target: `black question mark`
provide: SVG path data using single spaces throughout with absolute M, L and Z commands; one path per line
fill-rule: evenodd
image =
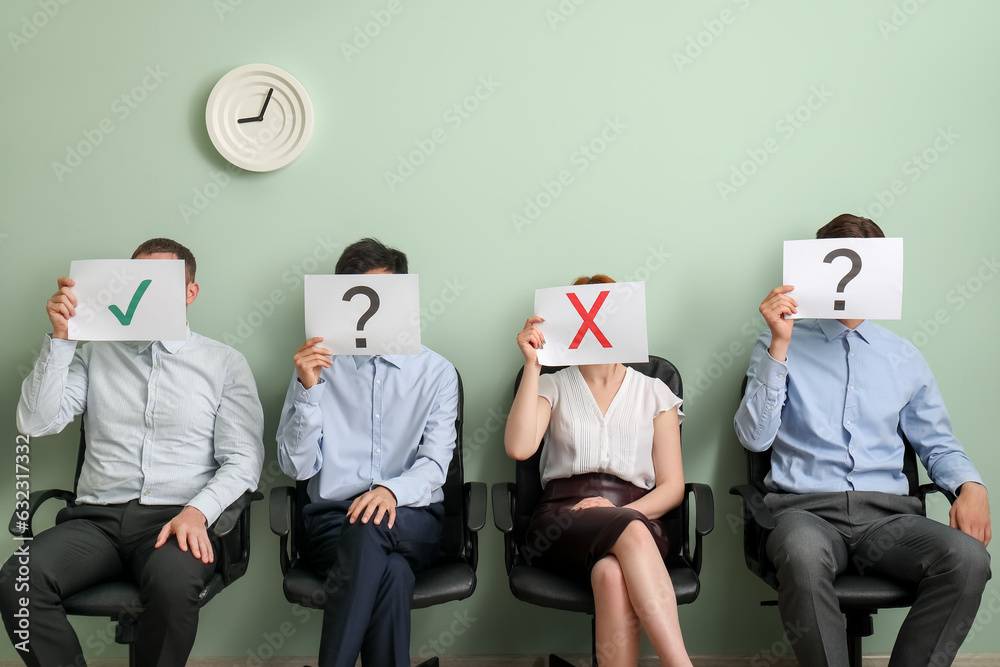
M 366 324 L 377 311 L 380 305 L 380 299 L 375 290 L 367 286 L 357 286 L 348 290 L 343 296 L 343 300 L 349 302 L 357 295 L 362 294 L 368 297 L 370 301 L 369 307 L 360 317 L 357 324 L 357 331 L 362 332 Z M 356 346 L 359 348 L 366 348 L 366 338 L 356 338 Z
M 839 248 L 828 253 L 824 259 L 824 263 L 832 263 L 835 258 L 840 257 L 845 257 L 850 259 L 852 263 L 852 268 L 839 282 L 837 288 L 837 293 L 843 293 L 845 288 L 860 272 L 862 268 L 862 260 L 859 254 L 853 250 L 846 248 Z M 834 300 L 834 310 L 845 310 L 845 300 Z

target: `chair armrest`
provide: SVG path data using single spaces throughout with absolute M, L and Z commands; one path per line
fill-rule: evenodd
M 260 492 L 247 490 L 232 503 L 209 528 L 209 535 L 214 537 L 217 545 L 216 554 L 217 569 L 222 576 L 223 581 L 226 586 L 244 575 L 249 565 L 250 551 L 250 507 L 252 502 L 264 498 Z
M 464 494 L 463 501 L 465 504 L 465 511 L 467 518 L 467 528 L 473 532 L 477 532 L 482 529 L 486 522 L 487 504 L 487 488 L 485 483 L 481 482 L 466 482 L 464 485 Z
M 269 518 L 270 528 L 273 533 L 279 536 L 279 561 L 283 575 L 287 573 L 290 567 L 291 557 L 289 550 L 290 520 L 293 511 L 295 499 L 295 488 L 287 486 L 271 488 L 269 500 Z
M 698 483 L 686 483 L 684 489 L 684 497 L 681 504 L 683 526 L 684 534 L 682 548 L 683 555 L 690 561 L 695 572 L 700 574 L 703 556 L 702 539 L 714 529 L 714 495 L 709 485 Z M 688 534 L 691 508 L 689 498 L 692 494 L 694 498 L 695 522 L 695 546 L 692 554 L 690 548 Z
M 272 532 L 280 537 L 286 537 L 289 533 L 289 519 L 288 508 L 294 493 L 294 488 L 287 486 L 280 486 L 271 489 L 269 499 L 269 518 L 270 528 Z
M 247 490 L 228 507 L 227 507 L 209 529 L 210 535 L 217 537 L 223 537 L 229 534 L 233 529 L 245 511 L 253 501 L 257 501 L 263 499 L 263 494 L 258 491 L 251 491 Z
M 492 501 L 494 523 L 497 529 L 506 534 L 512 533 L 513 527 L 513 496 L 515 489 L 515 484 L 508 482 L 495 483 L 492 487 Z
M 749 515 L 758 526 L 765 530 L 773 530 L 776 524 L 770 511 L 764 502 L 763 496 L 755 486 L 747 484 L 730 487 L 730 495 L 737 495 L 742 498 L 745 515 Z
M 701 483 L 687 483 L 685 486 L 685 494 L 693 494 L 695 498 L 695 507 L 696 513 L 695 528 L 696 534 L 704 536 L 712 532 L 714 528 L 714 494 L 712 490 L 708 485 Z
M 929 483 L 918 486 L 917 495 L 924 504 L 928 493 L 942 493 L 948 500 L 950 504 L 954 504 L 957 496 L 934 483 Z
M 11 517 L 8 528 L 9 532 L 16 537 L 33 537 L 33 529 L 32 524 L 35 513 L 43 503 L 50 499 L 55 498 L 62 500 L 69 506 L 75 502 L 75 492 L 58 489 L 49 489 L 32 492 L 29 497 L 27 509 L 15 509 Z
M 505 566 L 509 576 L 512 569 L 516 555 L 516 546 L 513 531 L 513 519 L 515 507 L 515 498 L 516 484 L 508 482 L 503 482 L 492 485 L 492 497 L 494 524 L 504 535 L 504 550 Z

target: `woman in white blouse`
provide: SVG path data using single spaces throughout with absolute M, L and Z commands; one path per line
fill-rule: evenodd
M 597 652 L 601 665 L 638 665 L 640 643 L 639 626 L 645 629 L 663 665 L 691 665 L 683 643 L 672 585 L 663 560 L 668 544 L 658 519 L 681 502 L 684 487 L 679 430 L 681 402 L 661 380 L 646 376 L 620 364 L 572 366 L 552 374 L 541 375 L 536 350 L 544 344 L 537 317 L 531 317 L 516 338 L 524 359 L 524 372 L 505 427 L 506 454 L 517 460 L 526 460 L 536 452 L 544 434 L 549 433 L 540 463 L 543 497 L 528 527 L 529 544 L 534 533 L 544 536 L 552 545 L 537 556 L 539 565 L 590 580 L 595 595 Z M 574 285 L 614 282 L 605 275 L 577 279 Z

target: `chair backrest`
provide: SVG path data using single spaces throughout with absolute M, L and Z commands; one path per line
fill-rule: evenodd
M 525 544 L 527 527 L 533 513 L 541 498 L 542 490 L 540 475 L 540 461 L 546 438 L 543 437 L 542 441 L 534 455 L 523 461 L 517 461 L 515 467 L 516 495 L 514 505 L 513 529 L 514 539 L 519 549 Z M 683 387 L 680 373 L 672 363 L 663 358 L 651 355 L 648 362 L 624 364 L 642 374 L 662 380 L 676 396 L 683 399 Z M 672 553 L 679 553 L 683 542 L 682 536 L 684 528 L 680 511 L 676 509 L 659 519 L 664 524 Z M 542 374 L 553 373 L 566 367 L 564 366 L 542 366 Z M 517 374 L 514 387 L 515 395 L 523 373 L 523 367 Z
M 464 463 L 463 440 L 464 408 L 464 388 L 461 376 L 456 369 L 458 380 L 458 403 L 455 423 L 456 435 L 456 444 L 443 487 L 444 499 L 444 515 L 441 544 L 441 558 L 467 555 L 471 549 L 471 533 L 466 526 L 464 502 Z M 305 529 L 301 511 L 310 501 L 307 490 L 308 480 L 300 480 L 296 484 L 295 506 L 297 510 L 293 514 L 292 542 L 297 557 L 301 557 L 304 552 Z

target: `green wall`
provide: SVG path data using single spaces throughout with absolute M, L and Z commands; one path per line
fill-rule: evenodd
M 126 257 L 145 238 L 168 235 L 189 245 L 198 257 L 201 294 L 188 315 L 195 331 L 236 344 L 254 370 L 265 411 L 269 470 L 262 489 L 286 483 L 275 464 L 273 435 L 295 348 L 303 340 L 301 272 L 331 272 L 342 245 L 371 234 L 408 252 L 427 314 L 423 342 L 451 359 L 465 377 L 467 477 L 491 483 L 511 478 L 495 414 L 506 412 L 520 357 L 513 338 L 531 311 L 534 288 L 564 284 L 583 272 L 647 281 L 650 350 L 675 361 L 686 378 L 685 466 L 687 479 L 710 483 L 717 493 L 716 531 L 707 539 L 702 598 L 680 612 L 691 653 L 755 653 L 780 639 L 777 611 L 757 605 L 769 591 L 745 570 L 729 486 L 742 480 L 744 459 L 730 426 L 749 349 L 759 329 L 757 304 L 780 280 L 781 241 L 804 237 L 842 211 L 868 214 L 906 243 L 904 319 L 884 324 L 917 344 L 935 370 L 958 434 L 991 487 L 1000 489 L 995 432 L 999 279 L 996 175 L 1000 4 L 986 0 L 825 2 L 556 0 L 487 2 L 189 0 L 159 3 L 7 0 L 0 6 L 0 202 L 0 278 L 6 287 L 0 351 L 0 446 L 12 465 L 18 385 L 49 325 L 42 306 L 72 259 Z M 231 171 L 207 138 L 203 111 L 213 83 L 236 65 L 272 63 L 296 75 L 311 94 L 318 121 L 310 146 L 290 167 L 264 174 Z M 586 652 L 590 625 L 584 616 L 544 610 L 515 601 L 506 587 L 499 533 L 489 523 L 482 533 L 479 590 L 465 601 L 413 613 L 413 653 L 437 641 L 453 653 Z M 301 655 L 317 650 L 320 616 L 294 612 L 281 595 L 275 540 L 261 503 L 254 516 L 252 567 L 245 578 L 206 608 L 195 654 L 251 657 L 258 654 Z M 32 488 L 70 484 L 77 436 L 74 428 L 32 444 Z M 440 127 L 447 139 L 392 191 L 384 175 Z M 1000 652 L 995 615 L 985 604 L 966 651 Z M 106 620 L 76 622 L 91 655 L 122 655 L 105 638 Z M 869 650 L 888 651 L 902 614 L 879 613 Z M 91 149 L 69 173 L 52 166 L 83 141 Z M 2 508 L 13 507 L 13 465 L 0 479 Z M 993 580 L 986 601 L 1000 611 L 1000 584 Z M 366 29 L 377 36 L 346 49 Z

